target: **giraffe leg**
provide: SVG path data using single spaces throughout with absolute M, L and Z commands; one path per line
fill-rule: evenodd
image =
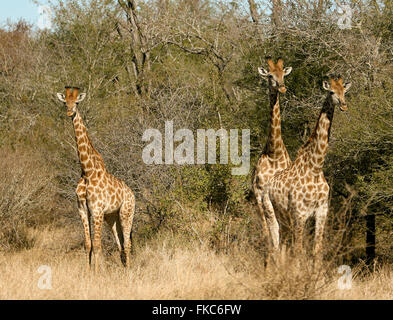
M 295 213 L 295 228 L 294 233 L 295 237 L 294 250 L 295 254 L 301 255 L 303 252 L 303 240 L 304 230 L 306 222 L 306 215 L 299 213 Z
M 86 262 L 86 267 L 88 271 L 90 269 L 91 261 L 92 248 L 91 243 L 90 225 L 88 212 L 86 204 L 86 200 L 82 201 L 78 201 L 78 210 L 84 227 L 85 239 Z
M 261 220 L 262 228 L 262 234 L 264 242 L 267 239 L 269 232 L 267 225 L 266 219 L 263 207 L 263 204 L 262 197 L 258 194 L 256 197 L 257 204 L 259 216 Z
M 101 243 L 102 227 L 104 215 L 104 214 L 101 210 L 99 211 L 93 211 L 92 215 L 93 217 L 94 228 L 93 249 L 95 260 L 95 273 L 97 274 L 99 269 L 99 265 L 102 257 L 102 241 Z
M 322 261 L 323 256 L 322 247 L 324 228 L 327 215 L 328 211 L 328 206 L 327 202 L 326 202 L 316 210 L 315 217 L 315 236 L 313 254 L 316 265 L 320 265 Z
M 86 201 L 86 186 L 85 181 L 82 177 L 78 184 L 76 191 L 78 199 L 78 212 L 81 218 L 83 224 L 85 237 L 86 264 L 87 271 L 89 271 L 91 263 L 92 246 L 91 243 L 91 229 L 89 217 L 89 213 Z
M 133 220 L 135 208 L 135 204 L 134 199 L 124 202 L 120 209 L 119 214 L 121 224 L 123 232 L 124 246 L 123 255 L 121 255 L 121 259 L 124 266 L 128 269 L 130 265 L 130 260 L 131 240 L 131 236 Z
M 117 245 L 120 253 L 122 252 L 123 248 L 123 235 L 122 233 L 120 221 L 118 213 L 115 214 L 105 215 L 104 218 L 107 223 L 110 227 L 114 236 Z
M 270 233 L 270 235 L 274 251 L 277 252 L 279 248 L 279 225 L 277 219 L 275 215 L 274 209 L 269 196 L 266 191 L 263 196 L 263 208 L 266 215 L 266 220 Z

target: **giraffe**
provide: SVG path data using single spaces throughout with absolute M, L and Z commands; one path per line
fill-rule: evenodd
M 66 94 L 57 93 L 58 99 L 65 104 L 67 111 L 67 116 L 72 119 L 75 135 L 78 155 L 82 171 L 82 175 L 77 186 L 76 190 L 79 214 L 83 223 L 85 236 L 85 245 L 87 261 L 87 269 L 90 269 L 92 254 L 94 252 L 95 262 L 95 272 L 97 273 L 102 250 L 101 239 L 103 220 L 107 222 L 111 228 L 120 253 L 120 257 L 123 264 L 127 269 L 129 266 L 129 258 L 131 246 L 131 236 L 132 226 L 135 208 L 135 196 L 129 187 L 122 181 L 113 176 L 107 171 L 102 157 L 93 146 L 88 136 L 87 130 L 77 109 L 77 105 L 85 99 L 86 93 L 79 94 L 79 88 L 75 87 L 66 87 Z M 93 243 L 91 240 L 91 233 L 93 228 L 90 224 L 90 217 L 92 217 L 94 228 L 94 234 Z
M 264 77 L 268 78 L 270 104 L 271 117 L 270 122 L 270 130 L 267 142 L 254 170 L 252 185 L 253 192 L 257 203 L 258 211 L 262 224 L 264 237 L 268 236 L 269 233 L 264 212 L 262 199 L 263 191 L 263 187 L 273 176 L 277 172 L 286 168 L 292 163 L 281 136 L 281 123 L 279 99 L 279 93 L 286 93 L 286 88 L 284 82 L 284 77 L 288 75 L 292 71 L 292 67 L 283 67 L 283 59 L 279 58 L 275 64 L 271 58 L 267 58 L 267 62 L 269 69 L 268 71 L 262 68 L 258 68 L 259 74 Z
M 280 219 L 288 218 L 295 222 L 294 234 L 295 238 L 295 252 L 302 252 L 303 246 L 303 234 L 306 220 L 313 215 L 315 216 L 315 230 L 313 254 L 315 261 L 321 261 L 322 257 L 321 251 L 325 221 L 328 213 L 328 205 L 329 187 L 322 170 L 328 148 L 328 144 L 335 106 L 339 106 L 341 111 L 347 111 L 347 105 L 345 99 L 345 94 L 350 87 L 351 83 L 344 84 L 342 77 L 338 76 L 323 82 L 323 87 L 328 93 L 320 113 L 316 126 L 307 142 L 298 150 L 295 160 L 288 168 L 275 174 L 265 187 L 263 197 L 263 207 L 267 216 L 270 234 L 273 239 L 274 249 L 278 250 L 279 244 L 279 226 L 275 212 Z

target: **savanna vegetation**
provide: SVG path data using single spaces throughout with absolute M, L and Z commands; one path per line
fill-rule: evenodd
M 211 0 L 52 0 L 50 5 L 53 15 L 52 28 L 40 31 L 23 21 L 3 25 L 0 31 L 0 218 L 0 298 L 190 298 L 195 299 L 246 298 L 392 298 L 393 220 L 393 150 L 393 3 L 388 0 L 347 0 L 352 15 L 345 25 L 334 0 L 215 1 Z M 280 100 L 284 141 L 292 159 L 313 129 L 326 94 L 321 84 L 329 74 L 339 74 L 353 85 L 347 95 L 348 111 L 335 113 L 324 172 L 331 189 L 330 208 L 326 229 L 323 270 L 317 274 L 310 271 L 308 258 L 291 256 L 283 247 L 281 263 L 273 269 L 265 268 L 266 245 L 262 240 L 260 223 L 255 206 L 249 199 L 252 170 L 245 176 L 231 175 L 232 165 L 147 165 L 142 161 L 143 132 L 153 127 L 164 133 L 165 121 L 172 120 L 176 129 L 251 129 L 251 169 L 255 164 L 266 142 L 269 120 L 269 100 L 266 80 L 259 78 L 257 67 L 266 67 L 266 56 L 283 59 L 294 70 L 286 79 L 287 92 Z M 78 86 L 88 97 L 79 107 L 94 146 L 102 155 L 109 171 L 127 183 L 135 193 L 137 198 L 133 232 L 134 248 L 130 279 L 121 269 L 112 235 L 106 230 L 104 240 L 107 272 L 95 280 L 84 274 L 83 232 L 76 205 L 75 190 L 80 171 L 71 121 L 55 96 L 67 86 Z M 37 268 L 44 264 L 54 266 L 53 291 L 41 291 L 36 288 Z M 353 267 L 354 287 L 348 291 L 337 290 L 337 267 L 344 263 Z M 306 226 L 312 240 L 313 222 Z

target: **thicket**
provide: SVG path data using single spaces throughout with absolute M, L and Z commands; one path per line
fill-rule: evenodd
M 345 259 L 365 258 L 368 238 L 368 257 L 373 259 L 373 236 L 376 236 L 376 254 L 381 259 L 393 259 L 392 237 L 393 93 L 393 5 L 391 1 L 350 1 L 352 16 L 350 29 L 342 29 L 338 23 L 337 4 L 333 1 L 222 1 L 184 0 L 128 1 L 69 0 L 52 2 L 53 30 L 38 31 L 22 21 L 0 29 L 0 147 L 2 166 L 0 210 L 1 232 L 15 235 L 1 238 L 3 247 L 10 247 L 21 228 L 8 229 L 13 216 L 24 220 L 23 225 L 52 223 L 61 215 L 80 228 L 76 207 L 75 189 L 80 172 L 71 122 L 62 106 L 56 99 L 56 92 L 63 92 L 65 85 L 80 86 L 88 97 L 79 107 L 93 143 L 102 155 L 110 172 L 125 181 L 137 194 L 136 242 L 144 242 L 162 229 L 183 236 L 185 241 L 192 239 L 226 250 L 234 245 L 249 245 L 263 249 L 256 208 L 246 200 L 251 180 L 251 170 L 248 176 L 232 176 L 230 165 L 150 166 L 142 162 L 142 135 L 146 129 L 155 128 L 163 132 L 165 121 L 173 120 L 175 129 L 251 129 L 251 168 L 255 165 L 266 141 L 269 121 L 269 105 L 266 81 L 258 77 L 257 68 L 265 65 L 265 56 L 280 57 L 294 70 L 286 79 L 288 91 L 281 99 L 283 137 L 292 158 L 313 129 L 325 95 L 321 84 L 328 74 L 338 73 L 353 86 L 347 96 L 349 110 L 345 113 L 336 112 L 324 172 L 332 191 L 326 243 L 330 245 L 328 255 L 339 248 Z

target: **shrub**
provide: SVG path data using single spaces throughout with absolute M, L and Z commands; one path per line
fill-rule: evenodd
M 30 151 L 13 150 L 9 148 L 1 148 L 0 154 L 0 247 L 7 249 L 18 249 L 30 247 L 34 244 L 34 239 L 29 238 L 28 227 L 40 222 L 50 221 L 49 214 L 54 205 L 52 194 L 53 192 L 53 177 L 50 171 L 37 153 Z

